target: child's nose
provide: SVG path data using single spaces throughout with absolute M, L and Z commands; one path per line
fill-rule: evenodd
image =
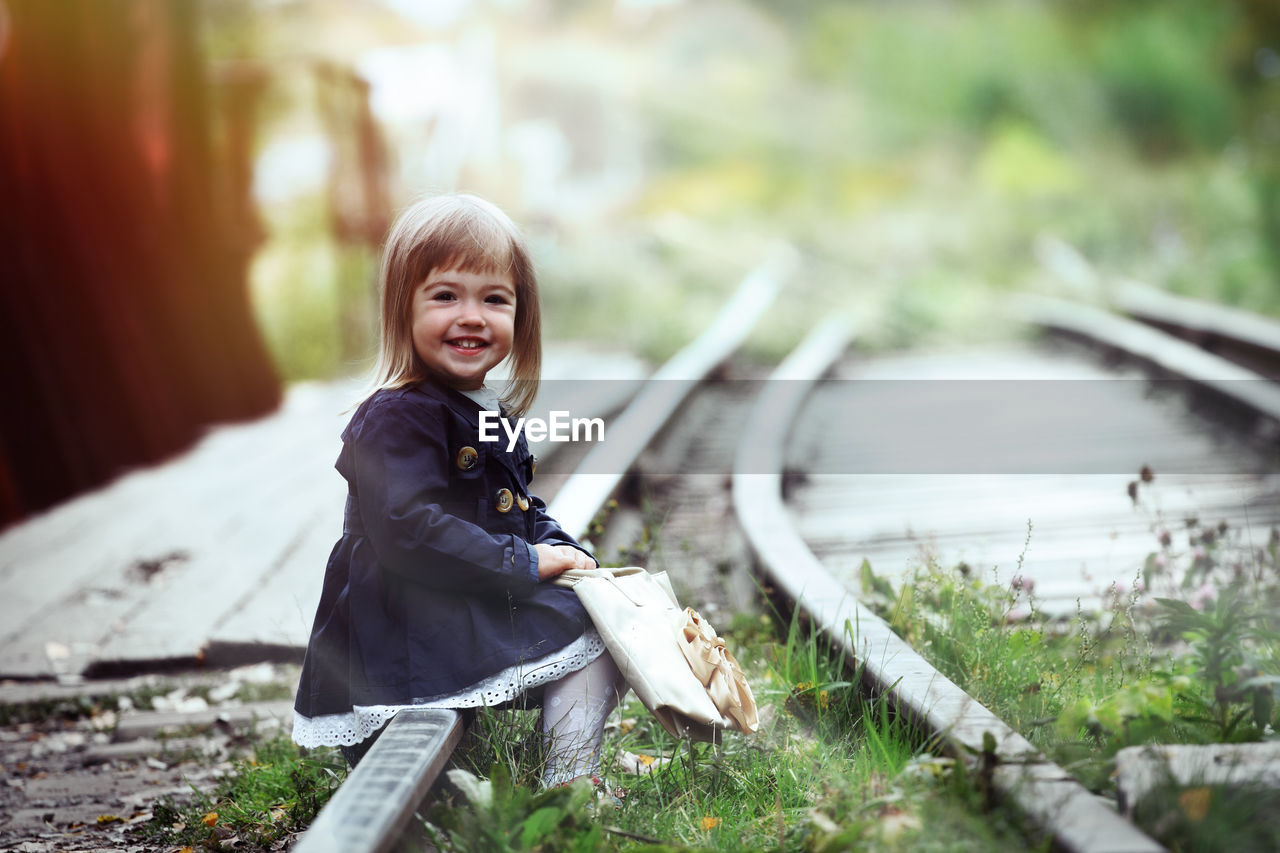
M 464 300 L 462 303 L 462 310 L 458 320 L 459 323 L 465 325 L 484 325 L 484 318 L 480 303 L 474 300 Z

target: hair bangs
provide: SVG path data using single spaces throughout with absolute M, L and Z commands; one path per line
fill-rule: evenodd
M 460 270 L 478 273 L 513 274 L 515 265 L 516 237 L 499 223 L 484 215 L 460 216 L 457 221 L 445 223 L 433 238 L 420 244 L 423 250 L 417 259 L 415 279 L 422 280 L 434 270 Z

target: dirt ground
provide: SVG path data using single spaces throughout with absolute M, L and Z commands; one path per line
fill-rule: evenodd
M 152 808 L 161 797 L 191 797 L 193 789 L 209 792 L 249 746 L 249 732 L 265 736 L 287 725 L 296 666 L 262 664 L 219 672 L 160 676 L 73 685 L 7 683 L 0 686 L 0 819 L 0 850 L 27 853 L 101 851 L 150 851 L 160 849 L 140 838 L 139 829 L 152 818 Z

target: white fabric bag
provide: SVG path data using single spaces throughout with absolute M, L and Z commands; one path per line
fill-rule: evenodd
M 706 741 L 718 740 L 718 729 L 731 728 L 750 734 L 758 727 L 756 704 L 744 675 L 722 640 L 694 609 L 680 607 L 665 572 L 651 574 L 641 567 L 566 571 L 555 583 L 574 588 L 627 682 L 667 731 L 676 736 Z

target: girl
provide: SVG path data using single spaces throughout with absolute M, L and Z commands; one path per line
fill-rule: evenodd
M 342 435 L 344 445 L 335 465 L 349 485 L 343 532 L 331 554 L 298 689 L 293 737 L 300 746 L 339 745 L 354 766 L 389 719 L 407 706 L 461 709 L 507 704 L 524 695 L 543 700 L 542 726 L 548 759 L 542 781 L 553 785 L 598 772 L 603 723 L 626 687 L 573 591 L 548 582 L 568 568 L 595 568 L 595 559 L 546 513 L 544 503 L 527 492 L 535 463 L 522 434 L 514 448 L 479 441 L 479 414 L 483 409 L 516 418 L 525 412 L 538 392 L 541 351 L 537 284 L 526 244 L 513 223 L 496 207 L 471 195 L 450 195 L 417 202 L 400 215 L 389 234 L 381 265 L 381 338 L 375 390 L 358 408 Z M 487 373 L 509 356 L 511 378 L 504 400 L 483 384 Z

